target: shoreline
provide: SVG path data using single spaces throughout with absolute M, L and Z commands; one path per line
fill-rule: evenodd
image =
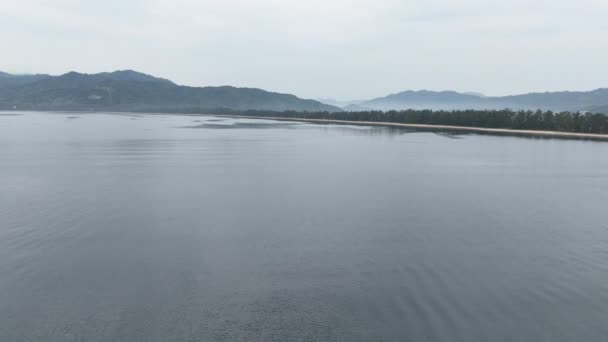
M 94 113 L 154 115 L 173 115 L 196 116 L 211 116 L 233 118 L 253 119 L 283 121 L 304 122 L 326 124 L 336 124 L 366 126 L 389 127 L 416 129 L 426 131 L 438 131 L 468 133 L 477 133 L 491 135 L 514 136 L 522 137 L 539 138 L 569 139 L 578 140 L 608 141 L 608 134 L 566 132 L 558 131 L 528 130 L 523 130 L 462 126 L 419 124 L 396 123 L 390 122 L 359 121 L 328 119 L 318 119 L 296 118 L 264 116 L 222 114 L 204 113 L 196 113 L 132 112 L 111 111 L 103 112 L 75 111 L 49 111 L 27 110 L 22 111 L 16 110 L 0 110 L 0 113 L 11 113 L 7 115 L 19 115 L 14 113 L 25 113 L 29 112 L 50 113 L 76 113 L 89 114 Z
M 339 124 L 365 126 L 393 127 L 418 129 L 429 131 L 442 131 L 466 133 L 481 133 L 495 135 L 546 138 L 574 139 L 581 140 L 585 140 L 608 141 L 608 134 L 582 133 L 554 131 L 532 130 L 521 130 L 493 128 L 441 125 L 419 124 L 394 123 L 390 122 L 358 121 L 323 119 L 290 118 L 280 117 L 253 116 L 241 115 L 229 115 L 207 114 L 220 117 L 243 118 L 270 120 L 303 122 Z

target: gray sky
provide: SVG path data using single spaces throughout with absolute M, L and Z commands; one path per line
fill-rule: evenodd
M 197 86 L 216 85 L 248 86 L 295 94 L 302 97 L 350 99 L 369 98 L 409 89 L 477 91 L 492 95 L 501 95 L 534 91 L 585 90 L 608 86 L 608 0 L 263 0 L 110 0 L 98 1 L 76 0 L 0 0 L 0 70 L 11 72 L 34 72 L 58 74 L 73 70 L 90 73 L 120 69 L 132 69 L 171 79 L 178 83 Z

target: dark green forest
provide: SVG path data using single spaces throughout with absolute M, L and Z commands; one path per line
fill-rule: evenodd
M 249 116 L 262 116 L 282 118 L 320 119 L 339 120 L 400 123 L 411 124 L 446 125 L 457 126 L 507 129 L 524 130 L 538 130 L 604 134 L 608 133 L 608 115 L 576 112 L 528 111 L 494 110 L 434 111 L 430 110 L 378 111 L 348 112 L 297 112 L 293 111 L 281 112 L 251 111 L 229 111 L 224 110 L 222 114 L 229 114 Z

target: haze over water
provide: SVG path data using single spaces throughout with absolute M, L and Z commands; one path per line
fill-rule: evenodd
M 608 143 L 469 135 L 454 136 L 391 129 L 221 118 L 210 116 L 25 113 L 0 116 L 0 341 L 549 341 L 605 341 L 608 334 Z

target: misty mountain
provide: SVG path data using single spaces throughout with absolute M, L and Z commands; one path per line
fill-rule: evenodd
M 0 109 L 59 110 L 102 110 L 125 111 L 192 111 L 222 109 L 242 110 L 305 111 L 340 111 L 339 108 L 311 100 L 300 99 L 294 95 L 275 93 L 253 88 L 238 88 L 229 86 L 217 87 L 191 87 L 178 85 L 168 80 L 128 70 L 107 73 L 87 74 L 72 72 L 59 76 L 49 76 L 30 82 L 0 88 Z
M 557 92 L 535 93 L 498 97 L 486 97 L 477 93 L 461 93 L 450 91 L 407 91 L 363 102 L 360 106 L 381 110 L 418 109 L 450 110 L 469 109 L 500 109 L 509 108 L 515 110 L 532 110 L 575 111 L 584 111 L 591 108 L 608 104 L 608 89 L 598 89 L 593 91 L 583 92 Z
M 337 100 L 330 98 L 317 98 L 316 101 L 333 106 L 340 107 L 350 104 L 348 102 Z
M 337 107 L 341 107 L 342 108 L 353 105 L 358 105 L 366 101 L 367 100 L 338 100 L 330 98 L 323 98 L 321 99 L 315 99 L 318 101 L 322 103 Z
M 584 111 L 591 107 L 601 106 L 608 104 L 608 88 L 604 88 L 586 92 L 569 92 L 571 91 L 557 92 L 533 93 L 528 94 L 511 96 L 488 98 L 498 106 L 514 108 L 531 109 L 556 110 L 563 111 Z
M 372 108 L 365 107 L 355 104 L 350 104 L 343 107 L 342 106 L 342 110 L 349 112 L 353 112 L 370 111 L 371 109 Z
M 444 110 L 454 109 L 477 108 L 477 103 L 483 99 L 478 96 L 464 94 L 452 91 L 444 91 L 440 92 L 421 90 L 423 91 L 406 91 L 399 93 L 389 95 L 385 97 L 373 99 L 362 103 L 361 106 L 380 110 L 403 109 L 446 109 Z

